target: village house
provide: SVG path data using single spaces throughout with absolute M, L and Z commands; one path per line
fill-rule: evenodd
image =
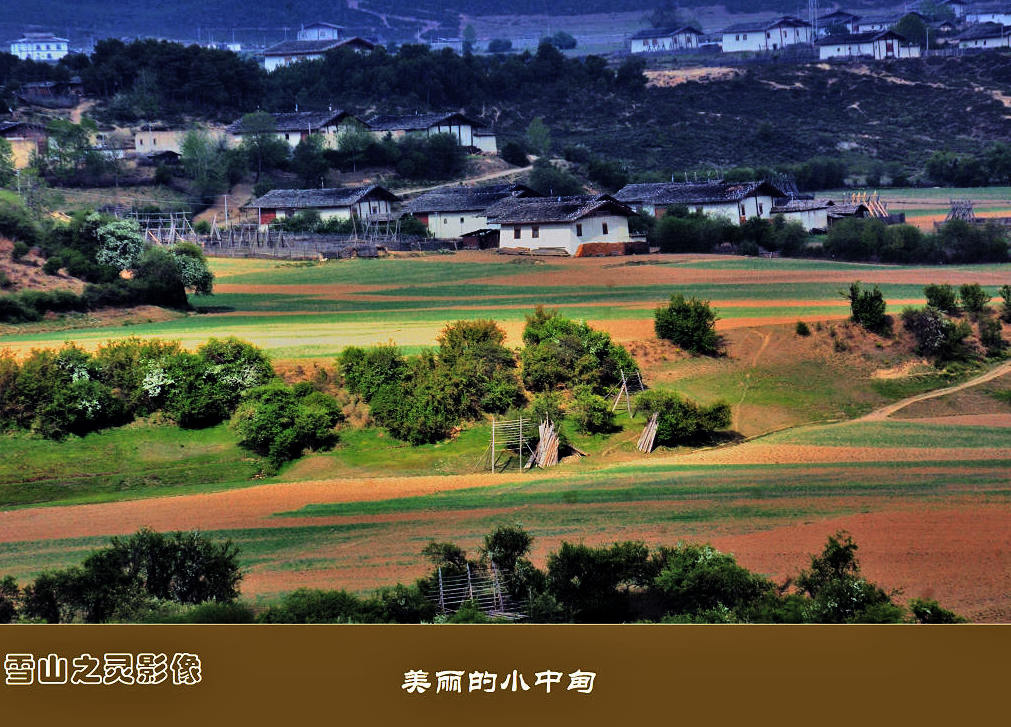
M 1011 27 L 998 23 L 986 22 L 972 26 L 955 37 L 960 49 L 988 49 L 1009 47 L 1009 37 L 1011 37 Z
M 741 52 L 762 52 L 779 50 L 788 46 L 812 43 L 812 25 L 793 16 L 784 16 L 773 20 L 746 22 L 730 26 L 722 31 L 722 48 L 724 53 Z
M 748 219 L 755 217 L 768 219 L 771 215 L 774 201 L 789 195 L 767 181 L 731 183 L 719 181 L 700 182 L 644 183 L 627 185 L 616 193 L 616 199 L 649 215 L 660 218 L 672 207 L 686 207 L 688 211 L 712 217 L 722 217 L 736 224 L 742 224 Z
M 29 166 L 33 153 L 44 153 L 47 137 L 45 129 L 40 125 L 22 121 L 0 121 L 0 137 L 6 140 L 12 148 L 13 163 L 16 169 L 22 169 Z
M 818 35 L 822 36 L 830 34 L 833 29 L 844 29 L 846 33 L 851 33 L 856 32 L 856 23 L 859 19 L 859 16 L 841 10 L 837 10 L 833 12 L 823 15 L 818 18 Z
M 674 52 L 684 50 L 691 50 L 699 48 L 702 34 L 699 30 L 691 26 L 681 26 L 683 27 L 665 28 L 661 29 L 655 28 L 641 30 L 630 36 L 630 52 L 634 54 L 661 52 Z
M 345 38 L 344 27 L 328 23 L 318 22 L 303 27 L 298 33 L 296 40 L 287 40 L 270 47 L 264 51 L 264 65 L 267 72 L 298 62 L 323 58 L 328 51 L 342 47 L 349 48 L 357 52 L 371 52 L 376 47 L 374 43 L 359 37 Z
M 972 24 L 993 23 L 997 23 L 1005 25 L 1011 25 L 1011 4 L 1005 3 L 987 5 L 973 6 L 967 9 L 964 16 L 966 22 Z
M 182 143 L 189 129 L 175 129 L 160 125 L 146 125 L 137 129 L 133 135 L 134 150 L 139 155 L 148 156 L 165 152 L 172 152 L 178 155 L 182 153 Z M 203 128 L 213 140 L 228 144 L 229 139 L 228 135 L 222 128 Z
M 444 187 L 423 194 L 405 204 L 404 211 L 414 216 L 426 225 L 434 238 L 451 239 L 460 238 L 496 227 L 489 223 L 486 212 L 489 207 L 503 199 L 540 196 L 530 188 L 519 184 L 491 184 L 493 185 Z
M 68 54 L 69 39 L 58 37 L 51 33 L 26 33 L 19 39 L 10 42 L 10 53 L 22 60 L 30 60 L 42 62 L 56 62 Z
M 389 134 L 395 139 L 408 135 L 430 136 L 434 134 L 448 133 L 456 137 L 461 146 L 475 148 L 484 153 L 495 153 L 497 149 L 495 134 L 483 123 L 470 118 L 459 112 L 447 112 L 409 115 L 390 115 L 378 116 L 368 120 L 367 124 L 371 132 L 378 140 Z
M 500 226 L 499 248 L 503 250 L 526 251 L 544 254 L 566 254 L 573 256 L 624 254 L 628 251 L 631 241 L 627 219 L 635 213 L 632 209 L 606 194 L 542 198 L 523 198 L 511 197 L 500 201 L 487 209 L 488 222 Z
M 320 135 L 326 148 L 336 149 L 341 136 L 350 131 L 367 131 L 367 125 L 350 113 L 342 110 L 330 110 L 271 114 L 274 120 L 275 128 L 271 133 L 294 149 L 302 139 L 308 138 L 310 134 Z M 255 132 L 246 128 L 242 118 L 227 127 L 226 131 L 231 137 L 233 143 L 240 143 L 245 136 Z
M 258 225 L 265 226 L 277 219 L 283 219 L 304 211 L 313 210 L 319 213 L 321 219 L 335 218 L 386 221 L 394 219 L 393 208 L 400 201 L 397 196 L 378 185 L 350 187 L 311 189 L 275 189 L 245 205 L 244 209 L 256 210 Z
M 921 54 L 921 47 L 892 30 L 884 30 L 833 36 L 829 36 L 816 42 L 821 60 L 836 58 L 868 57 L 877 60 L 899 58 L 918 58 Z
M 967 0 L 943 0 L 942 4 L 945 5 L 951 9 L 955 17 L 959 19 L 964 17 L 967 10 L 970 4 Z

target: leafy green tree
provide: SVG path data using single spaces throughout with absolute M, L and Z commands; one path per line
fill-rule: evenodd
M 572 408 L 572 414 L 578 430 L 583 433 L 589 434 L 614 431 L 614 414 L 608 401 L 596 394 L 588 387 L 581 387 L 576 390 Z
M 275 382 L 247 391 L 233 416 L 231 425 L 239 436 L 239 444 L 265 457 L 275 466 L 300 457 L 304 449 L 322 449 L 332 447 L 338 439 L 335 427 L 344 418 L 337 400 L 326 394 L 310 390 L 303 394 L 280 382 Z
M 547 196 L 569 196 L 581 194 L 585 191 L 578 178 L 543 158 L 539 158 L 533 163 L 533 168 L 528 180 L 528 185 L 540 194 Z
M 508 163 L 516 166 L 523 167 L 529 166 L 530 162 L 523 145 L 516 141 L 508 141 L 501 147 L 500 154 L 501 158 Z
M 935 357 L 940 361 L 963 359 L 970 355 L 964 341 L 973 333 L 968 321 L 954 321 L 948 318 L 939 310 L 931 306 L 922 309 L 906 308 L 902 313 L 903 326 L 913 334 L 917 341 L 917 352 L 925 356 Z
M 1003 300 L 1001 315 L 1002 320 L 1006 322 L 1011 322 L 1011 285 L 1003 285 L 1000 289 L 1000 294 Z
M 870 290 L 862 290 L 858 281 L 851 284 L 847 296 L 850 302 L 852 320 L 859 325 L 871 332 L 882 334 L 888 331 L 892 324 L 886 313 L 886 303 L 880 289 L 876 286 Z
M 529 533 L 520 527 L 513 525 L 499 525 L 490 533 L 483 538 L 482 554 L 495 563 L 496 567 L 506 574 L 513 574 L 518 561 L 528 554 L 533 540 Z
M 329 168 L 324 152 L 324 147 L 321 135 L 317 134 L 312 134 L 301 140 L 292 153 L 291 168 L 298 176 L 300 182 L 304 187 L 311 188 L 323 186 L 321 183 Z
M 0 624 L 8 624 L 14 622 L 17 618 L 20 610 L 21 602 L 21 591 L 16 581 L 13 577 L 8 575 L 0 580 Z
M 717 312 L 712 309 L 709 302 L 696 298 L 686 298 L 682 293 L 674 293 L 667 306 L 656 308 L 654 325 L 656 334 L 659 338 L 670 341 L 689 352 L 698 355 L 717 355 L 719 348 L 719 338 L 715 330 L 715 323 L 718 318 Z
M 465 55 L 469 55 L 473 52 L 477 39 L 477 34 L 475 29 L 472 24 L 467 24 L 464 29 L 462 34 L 463 42 L 463 46 L 462 50 Z
M 374 141 L 372 135 L 365 131 L 356 129 L 347 131 L 339 137 L 337 145 L 337 150 L 340 156 L 350 162 L 353 171 L 357 171 L 357 167 L 362 161 L 366 151 Z
M 660 390 L 649 390 L 639 393 L 634 400 L 633 412 L 644 413 L 648 416 L 654 413 L 658 413 L 656 440 L 656 444 L 667 446 L 676 446 L 701 441 L 711 436 L 717 431 L 727 429 L 731 424 L 731 407 L 721 401 L 708 406 L 702 406 L 691 400 L 683 398 L 675 392 Z
M 97 228 L 95 234 L 98 239 L 100 247 L 96 255 L 96 263 L 109 266 L 121 271 L 135 267 L 139 260 L 145 248 L 145 243 L 138 224 L 135 220 L 118 219 L 109 221 Z
M 337 368 L 350 392 L 359 396 L 368 403 L 385 385 L 400 384 L 407 372 L 407 362 L 399 348 L 392 343 L 374 346 L 364 349 L 360 347 L 350 346 L 343 349 L 337 358 Z
M 822 554 L 811 558 L 810 568 L 802 572 L 795 580 L 795 585 L 811 599 L 807 607 L 807 620 L 816 623 L 901 623 L 904 619 L 903 609 L 892 602 L 890 595 L 862 577 L 856 556 L 857 546 L 848 533 L 841 532 L 829 537 Z
M 489 41 L 488 46 L 488 52 L 494 54 L 509 53 L 512 49 L 512 41 L 508 39 L 495 38 Z
M 927 300 L 927 305 L 944 312 L 953 315 L 957 315 L 960 311 L 957 294 L 954 288 L 948 284 L 930 284 L 924 287 L 924 294 Z
M 952 624 L 965 623 L 966 619 L 943 607 L 934 599 L 912 599 L 909 603 L 910 610 L 915 621 L 922 624 Z
M 182 166 L 187 176 L 193 181 L 196 194 L 203 199 L 207 199 L 223 192 L 227 189 L 227 181 L 222 145 L 203 128 L 197 127 L 184 134 L 180 147 Z
M 212 295 L 214 275 L 208 266 L 203 250 L 194 243 L 181 242 L 171 248 L 170 252 L 173 256 L 179 272 L 180 281 L 185 288 L 199 295 Z
M 256 172 L 255 180 L 259 181 L 263 172 L 264 168 L 276 168 L 286 163 L 289 156 L 289 149 L 287 144 L 276 136 L 277 127 L 275 119 L 271 114 L 264 112 L 256 112 L 242 116 L 241 123 L 244 132 L 240 147 L 249 159 L 251 168 Z
M 596 548 L 563 542 L 559 550 L 549 555 L 547 562 L 547 584 L 549 593 L 556 599 L 570 620 L 577 622 L 621 622 L 629 615 L 630 588 L 644 584 L 648 571 L 648 550 L 644 544 L 636 542 L 616 543 L 609 547 Z
M 9 142 L 5 139 L 0 139 L 0 186 L 5 186 L 9 184 L 14 180 L 16 173 L 13 156 L 13 151 Z
M 960 285 L 959 296 L 966 311 L 972 314 L 978 315 L 983 313 L 991 299 L 990 297 L 978 283 L 967 284 Z
M 650 586 L 663 602 L 663 607 L 669 614 L 696 614 L 703 611 L 724 607 L 737 614 L 742 614 L 765 596 L 773 592 L 773 584 L 765 578 L 754 574 L 737 564 L 732 555 L 722 553 L 709 545 L 679 544 L 673 548 L 661 548 L 654 558 L 661 569 Z
M 985 348 L 987 355 L 993 357 L 1000 356 L 1007 347 L 1007 343 L 1003 338 L 1001 321 L 995 317 L 986 317 L 979 320 L 979 336 L 981 345 Z
M 576 38 L 569 33 L 563 30 L 559 30 L 552 35 L 544 39 L 544 40 L 560 50 L 570 50 L 576 48 L 578 44 Z
M 549 153 L 551 148 L 551 134 L 550 130 L 544 122 L 543 117 L 538 116 L 533 118 L 527 127 L 526 132 L 526 141 L 528 146 L 535 153 L 542 156 Z

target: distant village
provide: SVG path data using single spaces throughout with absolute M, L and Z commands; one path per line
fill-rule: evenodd
M 741 225 L 778 216 L 811 232 L 824 232 L 840 219 L 889 215 L 878 200 L 856 197 L 841 201 L 801 195 L 791 183 L 757 179 L 741 182 L 688 180 L 626 185 L 612 195 L 543 196 L 523 184 L 508 181 L 483 185 L 445 184 L 403 196 L 378 184 L 312 189 L 274 189 L 246 201 L 240 208 L 247 221 L 261 231 L 299 214 L 311 213 L 324 221 L 332 219 L 391 222 L 407 215 L 420 222 L 434 239 L 472 247 L 496 247 L 503 252 L 572 255 L 602 255 L 644 251 L 645 239 L 633 234 L 628 220 L 640 214 L 659 219 L 674 207 Z M 1011 8 L 979 6 L 956 0 L 933 4 L 946 9 L 942 20 L 915 10 L 893 15 L 863 16 L 838 9 L 820 15 L 813 12 L 808 20 L 792 16 L 733 24 L 711 34 L 691 25 L 646 29 L 631 35 L 618 54 L 655 56 L 711 52 L 740 57 L 803 51 L 804 58 L 877 60 L 915 58 L 943 49 L 968 51 L 1007 48 L 1011 37 Z M 303 140 L 315 138 L 327 149 L 337 149 L 347 133 L 363 134 L 377 140 L 449 134 L 470 155 L 491 157 L 499 153 L 495 129 L 458 111 L 363 116 L 346 109 L 273 113 L 270 130 L 246 128 L 245 116 L 228 125 L 204 129 L 223 148 L 235 148 L 251 135 L 267 133 L 294 150 Z M 295 37 L 264 49 L 260 57 L 267 72 L 302 61 L 318 59 L 338 47 L 369 54 L 377 47 L 372 39 L 346 35 L 342 26 L 318 22 L 302 26 Z M 192 130 L 147 122 L 132 130 L 132 136 L 114 141 L 99 130 L 91 141 L 98 149 L 141 164 L 178 165 L 185 136 Z M 14 118 L 0 122 L 0 135 L 11 145 L 16 168 L 24 169 L 45 142 L 46 128 Z M 11 53 L 22 59 L 53 63 L 70 53 L 68 39 L 45 33 L 27 33 L 10 44 Z M 19 96 L 27 102 L 45 105 L 46 99 L 78 99 L 84 94 L 79 81 L 24 83 Z M 912 24 L 925 28 L 930 40 L 924 45 L 895 30 Z

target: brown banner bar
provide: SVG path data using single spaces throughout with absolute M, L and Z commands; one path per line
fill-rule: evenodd
M 712 626 L 502 626 L 0 626 L 0 654 L 4 668 L 0 694 L 0 720 L 6 724 L 61 725 L 287 725 L 304 724 L 437 725 L 612 725 L 635 721 L 669 724 L 1006 724 L 1011 626 L 768 627 Z

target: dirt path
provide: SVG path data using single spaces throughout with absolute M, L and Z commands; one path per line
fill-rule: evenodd
M 531 170 L 533 161 L 538 157 L 531 155 L 527 155 L 531 161 L 531 165 L 526 167 L 518 167 L 485 174 L 478 176 L 469 178 L 462 180 L 458 180 L 425 187 L 399 190 L 398 192 L 400 196 L 417 195 L 426 192 L 438 189 L 462 185 L 469 186 L 492 180 L 501 178 Z
M 216 197 L 214 204 L 194 217 L 193 221 L 197 222 L 202 220 L 211 223 L 216 220 L 219 225 L 224 225 L 225 215 L 225 198 L 227 198 L 230 222 L 237 222 L 241 214 L 241 205 L 251 197 L 253 188 L 251 184 L 239 184 L 229 190 L 228 194 Z
M 741 407 L 748 393 L 751 382 L 751 372 L 750 370 L 745 374 L 743 391 L 739 400 L 734 408 L 732 427 L 735 431 L 739 430 L 739 420 Z M 751 363 L 751 370 L 757 366 L 758 362 L 769 343 L 771 338 L 771 333 L 758 331 L 749 331 L 760 336 L 763 340 Z
M 910 397 L 878 409 L 862 417 L 857 421 L 882 421 L 904 408 L 914 403 L 943 396 L 970 388 L 997 378 L 1011 372 L 1011 360 L 985 373 L 954 386 L 928 392 Z

